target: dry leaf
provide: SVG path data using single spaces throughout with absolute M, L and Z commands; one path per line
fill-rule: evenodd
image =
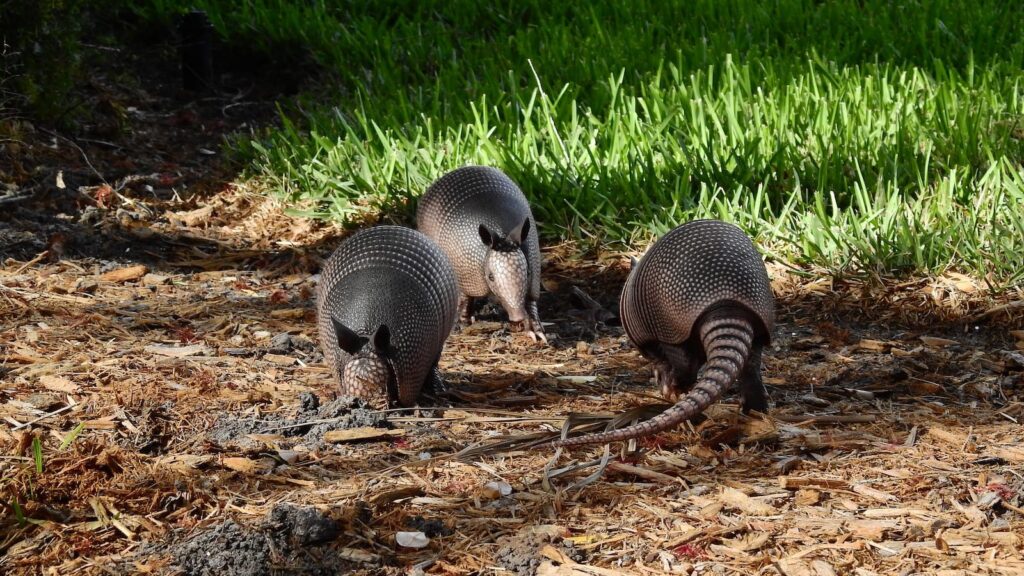
M 168 212 L 166 215 L 168 220 L 173 224 L 177 226 L 188 227 L 195 227 L 200 224 L 208 222 L 213 211 L 213 205 L 208 205 L 194 210 L 181 212 Z
M 820 491 L 811 489 L 800 489 L 795 493 L 794 502 L 797 506 L 812 506 L 818 504 L 821 500 L 822 495 Z
M 760 531 L 748 533 L 739 538 L 723 540 L 722 544 L 732 549 L 747 552 L 754 551 L 762 548 L 768 542 L 770 535 L 768 532 Z
M 725 504 L 738 509 L 747 514 L 758 516 L 765 516 L 774 515 L 777 511 L 774 507 L 766 503 L 751 498 L 742 492 L 733 488 L 725 487 L 720 496 L 721 501 Z

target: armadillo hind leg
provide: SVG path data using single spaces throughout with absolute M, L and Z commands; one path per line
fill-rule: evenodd
M 539 340 L 547 343 L 548 341 L 539 318 L 538 308 L 536 300 L 531 300 L 527 299 L 526 305 L 528 316 L 526 323 L 527 335 L 535 342 Z
M 425 391 L 435 396 L 444 394 L 448 388 L 445 380 L 436 362 L 433 367 L 428 373 L 424 386 Z
M 738 380 L 738 386 L 742 399 L 742 412 L 747 413 L 754 410 L 766 415 L 768 407 L 768 396 L 762 381 L 761 360 L 762 345 L 754 344 L 751 348 L 750 354 Z

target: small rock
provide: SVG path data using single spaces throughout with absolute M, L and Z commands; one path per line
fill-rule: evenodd
M 77 292 L 90 294 L 94 293 L 98 286 L 98 283 L 94 280 L 87 278 L 80 278 L 76 281 L 74 290 Z
M 308 412 L 317 410 L 320 405 L 320 400 L 316 394 L 309 392 L 304 392 L 299 395 L 300 405 L 300 410 L 303 412 Z
M 395 537 L 398 545 L 407 548 L 412 548 L 416 549 L 423 548 L 429 545 L 430 540 L 423 532 L 397 532 Z
M 334 520 L 313 507 L 302 507 L 291 504 L 283 503 L 275 506 L 269 513 L 266 521 L 268 526 L 276 533 L 284 536 L 288 542 L 294 545 L 306 546 L 324 543 L 332 540 L 337 537 L 340 532 L 340 525 Z
M 287 333 L 281 333 L 272 338 L 266 352 L 277 354 L 285 354 L 292 350 L 293 346 L 292 336 Z
M 147 273 L 142 279 L 141 283 L 145 286 L 155 286 L 169 284 L 170 282 L 170 277 L 168 276 L 151 273 Z
M 23 400 L 27 403 L 38 410 L 49 411 L 63 405 L 64 403 L 60 394 L 50 393 L 33 393 Z

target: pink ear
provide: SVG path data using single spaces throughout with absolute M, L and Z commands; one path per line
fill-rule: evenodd
M 530 226 L 530 221 L 527 217 L 521 224 L 510 232 L 507 237 L 508 241 L 516 245 L 521 245 L 523 240 L 528 237 Z

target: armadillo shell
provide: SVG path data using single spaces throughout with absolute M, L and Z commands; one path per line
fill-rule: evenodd
M 483 265 L 488 249 L 480 239 L 478 227 L 482 224 L 504 236 L 521 224 L 526 218 L 530 218 L 530 230 L 522 246 L 528 262 L 530 278 L 529 297 L 536 301 L 540 292 L 540 254 L 537 227 L 527 199 L 515 183 L 499 169 L 486 166 L 465 166 L 447 173 L 434 182 L 421 197 L 417 209 L 417 229 L 436 240 L 452 261 L 462 292 L 473 297 L 484 297 L 489 291 L 483 273 Z
M 656 241 L 630 272 L 620 299 L 620 317 L 628 336 L 640 347 L 655 343 L 680 344 L 689 339 L 695 323 L 704 312 L 717 305 L 735 303 L 749 309 L 759 322 L 755 326 L 756 337 L 763 342 L 769 342 L 774 323 L 774 299 L 766 269 L 760 255 L 748 236 L 736 226 L 719 220 L 694 220 L 675 228 Z
M 342 243 L 329 258 L 323 267 L 318 293 L 317 311 L 320 340 L 327 364 L 333 368 L 339 381 L 344 366 L 352 357 L 338 347 L 331 316 L 362 336 L 369 336 L 382 324 L 389 326 L 399 398 L 401 405 L 413 405 L 425 380 L 441 353 L 443 345 L 453 326 L 457 315 L 457 284 L 450 261 L 436 243 L 418 231 L 398 226 L 380 226 L 358 232 Z

